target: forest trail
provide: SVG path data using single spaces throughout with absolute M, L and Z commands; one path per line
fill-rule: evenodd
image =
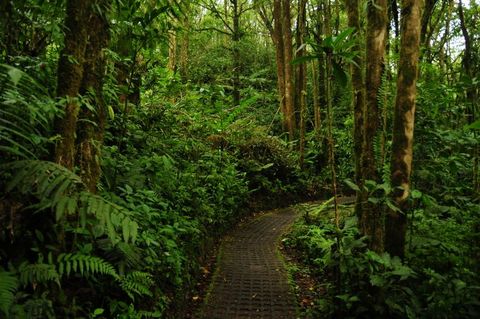
M 248 223 L 240 226 L 224 239 L 221 248 L 221 252 L 213 282 L 213 287 L 204 307 L 203 318 L 215 319 L 258 318 L 292 319 L 296 318 L 296 301 L 288 279 L 287 272 L 277 250 L 279 237 L 294 221 L 298 217 L 298 213 L 292 208 L 285 208 L 268 212 L 257 217 Z

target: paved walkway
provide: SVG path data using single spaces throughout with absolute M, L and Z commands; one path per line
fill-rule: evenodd
M 213 281 L 213 287 L 205 305 L 203 319 L 245 319 L 249 318 L 274 319 L 296 319 L 296 304 L 295 297 L 291 289 L 283 262 L 280 260 L 277 249 L 279 237 L 294 221 L 298 215 L 292 208 L 271 211 L 258 217 L 246 224 L 239 227 L 224 240 L 221 249 L 221 255 Z

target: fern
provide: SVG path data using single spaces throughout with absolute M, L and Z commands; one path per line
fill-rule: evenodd
M 72 215 L 78 216 L 81 226 L 85 227 L 89 216 L 97 219 L 96 225 L 99 225 L 113 242 L 117 243 L 120 237 L 117 233 L 117 229 L 121 231 L 121 236 L 125 242 L 134 242 L 138 233 L 138 224 L 129 217 L 130 212 L 121 207 L 85 190 L 85 186 L 79 176 L 62 166 L 52 162 L 35 160 L 21 160 L 1 166 L 6 170 L 11 172 L 13 176 L 8 182 L 6 188 L 7 192 L 15 189 L 21 193 L 34 195 L 41 201 L 35 206 L 39 210 L 50 208 L 55 212 L 56 221 L 62 220 L 65 216 Z
M 50 141 L 47 137 L 51 129 L 52 118 L 61 110 L 55 104 L 55 100 L 49 96 L 44 87 L 39 84 L 32 78 L 20 70 L 7 65 L 0 65 L 0 152 L 3 152 L 10 156 L 24 158 L 37 158 L 37 154 L 47 153 L 48 151 L 45 145 Z M 35 148 L 35 152 L 31 151 Z
M 68 276 L 73 273 L 78 274 L 84 277 L 97 274 L 106 275 L 110 276 L 117 280 L 119 277 L 116 271 L 113 266 L 106 261 L 99 257 L 87 255 L 77 253 L 75 254 L 60 254 L 57 258 L 58 275 L 63 276 Z
M 24 286 L 31 284 L 35 286 L 38 284 L 50 282 L 52 281 L 56 283 L 60 286 L 60 277 L 54 265 L 50 264 L 41 263 L 31 264 L 25 262 L 20 265 L 18 270 L 20 275 L 20 283 Z
M 11 306 L 12 306 L 14 299 L 14 295 L 18 287 L 18 281 L 17 277 L 10 272 L 4 271 L 0 268 L 0 311 L 7 315 Z
M 152 293 L 150 289 L 154 282 L 151 274 L 144 272 L 134 271 L 121 278 L 120 285 L 130 298 L 134 299 L 134 295 L 143 296 L 148 296 L 152 297 Z

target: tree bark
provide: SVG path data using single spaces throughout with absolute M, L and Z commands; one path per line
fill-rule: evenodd
M 233 11 L 233 20 L 232 18 L 233 30 L 232 37 L 233 43 L 233 47 L 232 51 L 233 57 L 233 102 L 234 106 L 240 105 L 241 96 L 240 93 L 240 82 L 241 66 L 240 41 L 242 36 L 242 32 L 240 28 L 240 11 L 238 0 L 231 0 Z
M 177 34 L 176 30 L 169 30 L 168 33 L 168 60 L 167 67 L 170 71 L 175 72 L 176 72 L 177 66 Z
M 353 36 L 356 38 L 356 43 L 352 50 L 358 51 L 359 53 L 354 59 L 355 65 L 351 64 L 352 92 L 352 99 L 354 118 L 354 130 L 353 134 L 354 138 L 355 174 L 355 182 L 361 189 L 363 184 L 363 174 L 361 162 L 362 148 L 364 136 L 365 91 L 364 74 L 363 76 L 364 60 L 362 54 L 361 46 L 360 42 L 362 37 L 359 14 L 359 0 L 346 0 L 346 4 L 348 16 L 348 26 L 355 29 Z M 356 209 L 358 214 L 361 207 L 361 203 L 362 197 L 360 192 L 357 192 Z
M 81 95 L 87 95 L 91 100 L 91 104 L 95 106 L 95 110 L 93 111 L 86 108 L 81 109 L 79 116 L 83 121 L 79 121 L 77 129 L 77 164 L 80 168 L 80 175 L 89 190 L 94 193 L 96 192 L 96 186 L 101 173 L 100 160 L 107 114 L 106 106 L 103 97 L 103 83 L 106 65 L 104 50 L 108 46 L 109 36 L 109 26 L 106 15 L 110 7 L 110 0 L 97 0 L 99 12 L 93 12 L 89 20 L 89 26 L 90 34 L 85 57 L 84 73 L 80 91 Z
M 290 141 L 293 141 L 295 137 L 295 118 L 294 111 L 295 113 L 294 98 L 294 78 L 292 60 L 293 62 L 293 49 L 292 40 L 291 23 L 290 0 L 282 0 L 282 24 L 284 48 L 284 61 L 285 93 L 285 104 L 286 120 Z
M 75 158 L 75 135 L 79 110 L 80 106 L 76 99 L 79 93 L 84 71 L 83 66 L 88 36 L 88 20 L 90 13 L 93 0 L 69 0 L 67 3 L 67 13 L 65 23 L 66 27 L 64 45 L 59 59 L 57 77 L 57 96 L 61 98 L 66 98 L 64 113 L 63 118 L 57 120 L 55 124 L 57 133 L 60 135 L 60 139 L 57 143 L 55 151 L 55 162 L 69 169 L 73 169 Z
M 391 183 L 394 188 L 393 197 L 398 206 L 402 209 L 403 213 L 397 211 L 389 210 L 386 216 L 385 229 L 386 233 L 385 240 L 385 248 L 388 253 L 404 258 L 407 218 L 406 213 L 407 201 L 410 191 L 410 179 L 412 168 L 414 122 L 416 91 L 416 85 L 418 70 L 420 37 L 421 29 L 421 0 L 402 0 L 402 18 L 400 58 L 398 69 L 397 90 L 394 115 L 391 166 Z
M 282 7 L 281 0 L 274 0 L 273 13 L 274 22 L 272 38 L 274 39 L 276 58 L 277 82 L 278 90 L 279 106 L 283 117 L 282 124 L 284 131 L 288 131 L 287 118 L 285 102 L 285 59 L 284 42 L 282 26 Z
M 314 127 L 315 131 L 318 135 L 321 129 L 321 114 L 320 101 L 319 91 L 320 93 L 319 84 L 319 76 L 318 65 L 316 61 L 311 61 L 312 76 L 313 98 L 312 97 L 313 102 L 314 120 Z
M 185 10 L 186 12 L 183 17 L 182 22 L 182 30 L 180 38 L 179 57 L 179 69 L 182 80 L 185 84 L 187 82 L 189 77 L 188 72 L 189 49 L 189 45 L 190 23 L 189 19 L 190 11 L 190 2 L 187 1 L 185 5 Z
M 378 180 L 377 176 L 374 147 L 374 143 L 380 123 L 380 118 L 378 100 L 378 92 L 381 85 L 382 74 L 384 66 L 384 59 L 386 40 L 387 25 L 388 21 L 387 16 L 387 0 L 368 1 L 367 15 L 366 52 L 368 58 L 366 62 L 366 108 L 364 120 L 364 127 L 365 129 L 363 141 L 362 160 L 363 180 Z M 359 222 L 362 233 L 370 238 L 369 245 L 370 249 L 379 252 L 383 251 L 383 236 L 384 236 L 382 215 L 379 207 L 368 202 L 367 195 L 363 193 L 361 212 Z
M 305 154 L 304 155 L 305 143 L 305 129 L 306 101 L 306 93 L 307 89 L 306 84 L 307 74 L 306 63 L 301 63 L 297 65 L 296 79 L 295 86 L 296 92 L 295 94 L 297 102 L 295 104 L 299 106 L 300 115 L 299 113 L 299 127 L 300 139 L 299 143 L 300 163 L 300 167 L 303 167 Z M 306 29 L 306 6 L 307 0 L 299 0 L 298 5 L 297 29 L 296 36 L 297 58 L 303 57 L 305 55 L 304 40 Z

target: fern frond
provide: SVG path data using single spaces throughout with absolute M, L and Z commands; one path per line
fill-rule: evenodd
M 7 185 L 6 191 L 10 191 L 15 188 L 23 193 L 29 193 L 33 192 L 37 197 L 46 198 L 58 199 L 66 192 L 74 190 L 76 186 L 83 185 L 81 178 L 66 168 L 58 164 L 49 161 L 29 160 L 20 160 L 3 165 L 5 169 L 14 172 L 14 177 Z
M 60 110 L 55 104 L 55 100 L 49 96 L 45 88 L 24 72 L 11 66 L 0 64 L 0 151 L 5 153 L 10 156 L 24 158 L 36 158 L 37 154 L 49 152 L 45 146 L 49 141 L 48 136 L 50 135 L 52 119 L 55 114 Z
M 76 253 L 74 254 L 60 254 L 57 259 L 58 273 L 62 276 L 68 276 L 73 273 L 79 274 L 83 276 L 96 275 L 96 274 L 107 275 L 112 277 L 117 280 L 119 277 L 116 271 L 113 266 L 106 261 L 101 258 L 100 257 Z
M 151 274 L 145 272 L 135 271 L 128 274 L 120 279 L 120 285 L 124 291 L 130 298 L 134 299 L 135 295 L 140 296 L 152 296 L 151 286 L 154 284 L 154 281 Z
M 7 272 L 0 269 L 0 311 L 7 315 L 11 306 L 12 306 L 14 299 L 14 295 L 18 287 L 18 280 L 16 276 L 10 272 Z
M 24 286 L 31 285 L 29 284 L 36 285 L 42 283 L 46 283 L 52 281 L 56 283 L 60 286 L 60 277 L 54 266 L 55 265 L 42 263 L 30 264 L 25 262 L 20 265 L 19 269 L 20 277 L 20 283 Z
M 126 264 L 132 269 L 138 269 L 142 267 L 142 261 L 139 248 L 133 245 L 124 242 L 120 242 L 113 247 L 111 247 L 110 243 L 106 242 L 103 248 L 107 251 L 106 255 L 109 260 L 113 261 L 119 261 Z
M 81 226 L 86 227 L 87 216 L 95 217 L 110 239 L 115 243 L 119 242 L 119 236 L 116 230 L 120 230 L 121 236 L 125 242 L 134 242 L 138 233 L 138 224 L 130 218 L 129 211 L 99 196 L 86 191 L 81 190 L 86 188 L 80 177 L 71 171 L 62 166 L 52 162 L 35 160 L 23 160 L 5 164 L 1 167 L 11 172 L 13 176 L 7 184 L 6 190 L 10 192 L 14 189 L 24 194 L 34 194 L 41 202 L 37 206 L 43 209 L 51 207 L 55 214 L 57 222 L 68 215 L 78 214 Z

